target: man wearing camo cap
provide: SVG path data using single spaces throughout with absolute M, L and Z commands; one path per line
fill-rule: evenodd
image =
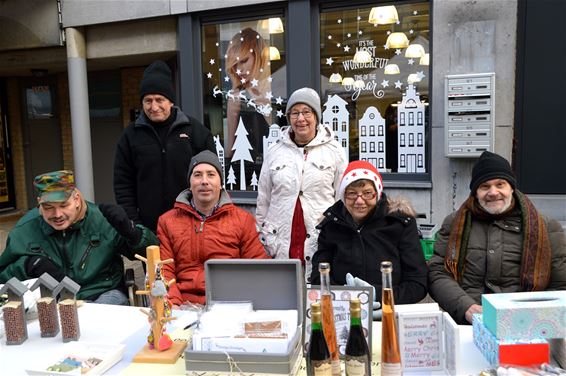
M 22 217 L 9 234 L 5 251 L 0 256 L 0 283 L 4 283 L 13 276 L 21 280 L 39 277 L 46 272 L 60 281 L 67 275 L 81 286 L 77 298 L 107 304 L 127 304 L 127 298 L 124 292 L 123 279 L 124 270 L 121 255 L 131 258 L 137 253 L 144 254 L 146 246 L 158 244 L 155 235 L 148 229 L 140 225 L 134 225 L 121 207 L 114 205 L 96 204 L 86 201 L 75 185 L 73 171 L 61 170 L 38 175 L 34 180 L 34 186 L 37 192 L 38 207 L 31 210 Z

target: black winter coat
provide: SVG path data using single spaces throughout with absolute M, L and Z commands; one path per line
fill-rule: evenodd
M 318 240 L 318 250 L 313 257 L 313 266 L 310 283 L 317 284 L 321 283 L 318 268 L 320 262 L 330 262 L 330 274 L 331 284 L 345 285 L 348 272 L 374 286 L 376 291 L 376 301 L 381 301 L 382 289 L 382 280 L 380 265 L 382 261 L 391 261 L 393 268 L 392 278 L 395 304 L 417 303 L 427 295 L 427 267 L 420 243 L 415 219 L 398 211 L 390 212 L 387 197 L 383 194 L 373 213 L 359 227 L 354 221 L 341 200 L 337 202 L 324 213 L 325 219 L 317 226 L 321 230 Z
M 164 145 L 143 111 L 138 118 L 126 128 L 118 142 L 115 155 L 114 172 L 114 191 L 116 202 L 124 208 L 130 218 L 136 223 L 140 223 L 156 232 L 158 217 L 173 207 L 178 194 L 188 187 L 187 173 L 190 160 L 193 156 L 204 150 L 216 151 L 211 132 L 195 119 L 187 116 L 179 109 L 175 107 L 176 113 L 176 118 L 169 128 Z

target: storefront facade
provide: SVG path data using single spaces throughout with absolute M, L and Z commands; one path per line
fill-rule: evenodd
M 108 2 L 64 0 L 59 3 L 60 27 L 67 33 L 71 29 L 83 36 L 88 85 L 94 190 L 96 201 L 111 201 L 112 150 L 122 128 L 134 117 L 140 106 L 137 90 L 143 68 L 155 58 L 165 59 L 174 70 L 177 89 L 177 104 L 187 113 L 202 121 L 213 133 L 225 170 L 225 185 L 237 203 L 253 206 L 264 154 L 285 123 L 286 98 L 297 88 L 307 86 L 319 91 L 322 103 L 322 122 L 332 127 L 349 160 L 366 159 L 382 172 L 388 194 L 408 196 L 425 222 L 438 223 L 468 196 L 470 172 L 476 157 L 446 158 L 446 75 L 494 73 L 495 104 L 489 115 L 494 117 L 492 129 L 494 142 L 489 148 L 513 161 L 526 160 L 518 138 L 516 101 L 518 58 L 517 31 L 529 1 L 510 0 L 504 1 L 327 1 L 302 0 L 280 1 L 140 1 L 132 10 L 131 1 Z M 68 89 L 78 77 L 67 72 L 70 40 L 57 44 L 41 47 L 54 52 L 38 58 L 21 42 L 16 62 L 9 59 L 14 50 L 0 44 L 0 60 L 9 63 L 0 74 L 4 76 L 2 114 L 6 113 L 6 133 L 13 138 L 11 167 L 14 207 L 25 208 L 33 198 L 29 182 L 36 169 L 73 168 L 81 159 L 72 133 L 77 131 L 71 120 Z M 48 154 L 51 159 L 33 158 L 38 147 L 29 147 L 31 130 L 40 129 L 55 139 Z M 564 201 L 565 188 L 558 182 L 553 192 L 539 192 L 536 186 L 530 193 L 545 193 L 543 199 Z M 47 71 L 44 77 L 28 74 L 35 65 Z M 32 106 L 32 99 L 47 102 L 53 110 L 48 117 L 44 103 Z M 44 118 L 55 125 L 38 126 Z M 60 56 L 47 63 L 47 56 Z M 530 125 L 521 123 L 521 130 Z

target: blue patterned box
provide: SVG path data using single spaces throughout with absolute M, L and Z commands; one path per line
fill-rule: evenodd
M 544 338 L 566 338 L 566 291 L 541 291 L 539 292 L 529 292 L 486 294 L 482 295 L 483 319 L 486 327 L 499 339 Z
M 536 364 L 548 363 L 550 358 L 550 344 L 544 339 L 538 338 L 523 340 L 508 340 L 498 339 L 485 327 L 481 314 L 473 314 L 473 340 L 474 344 L 480 351 L 484 357 L 492 366 L 503 365 L 519 365 L 528 366 Z

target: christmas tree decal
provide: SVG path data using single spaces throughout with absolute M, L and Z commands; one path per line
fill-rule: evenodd
M 230 190 L 233 190 L 233 185 L 236 184 L 236 179 L 234 171 L 232 167 L 233 166 L 230 166 L 227 179 L 227 184 L 231 185 L 230 186 Z
M 254 170 L 251 179 L 250 185 L 252 186 L 254 191 L 256 191 L 257 190 L 258 182 L 257 176 Z
M 248 161 L 253 162 L 250 152 L 253 148 L 247 138 L 248 133 L 244 125 L 241 116 L 239 120 L 238 126 L 235 133 L 235 140 L 232 149 L 234 152 L 231 162 L 240 161 L 240 190 L 246 191 L 245 166 L 244 161 Z

